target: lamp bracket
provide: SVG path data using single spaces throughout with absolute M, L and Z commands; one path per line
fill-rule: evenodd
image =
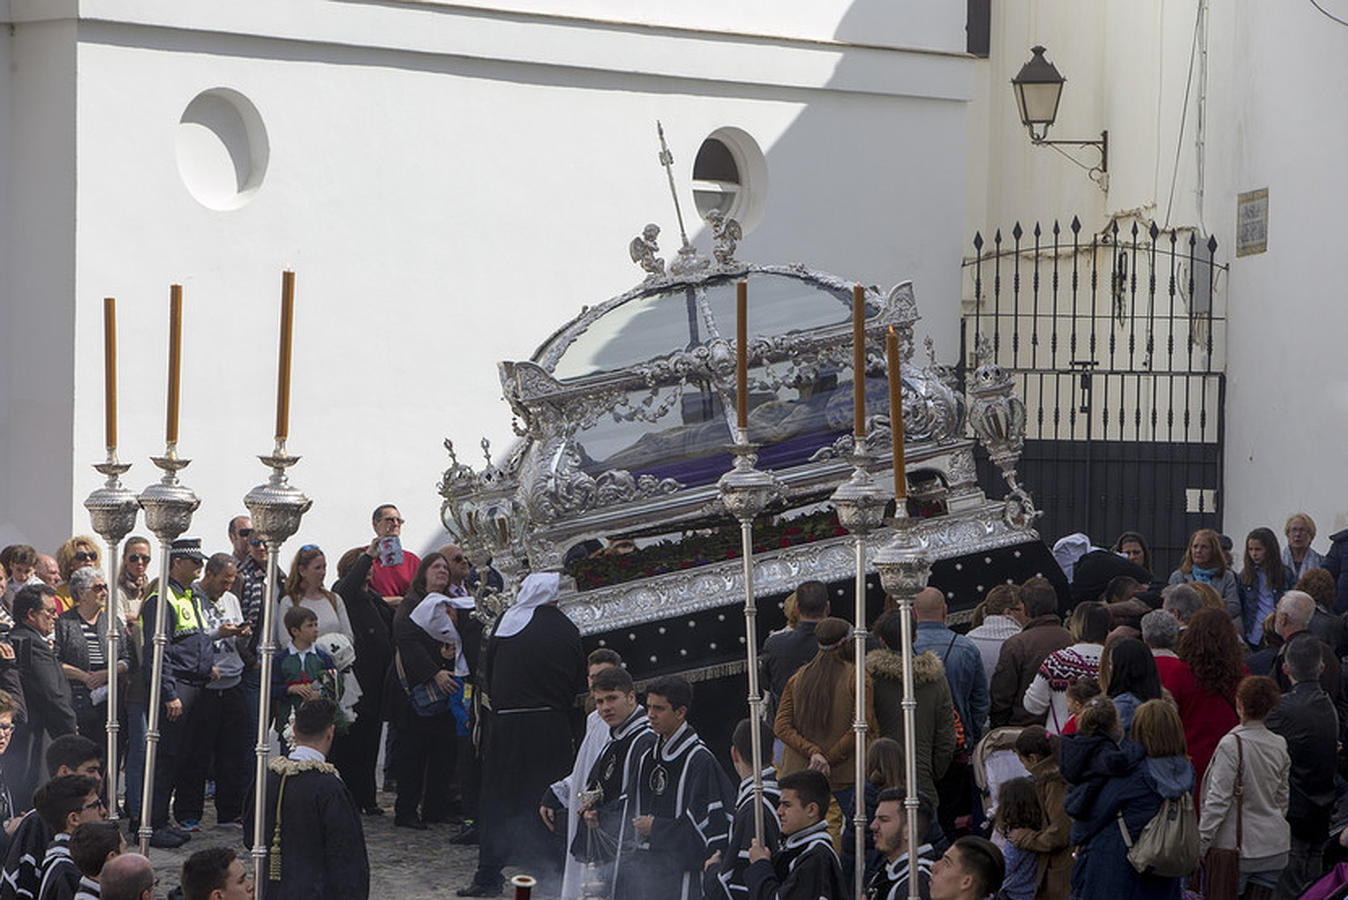
M 1102 190 L 1107 191 L 1108 187 L 1108 130 L 1102 130 L 1100 140 L 1048 140 L 1043 136 L 1036 135 L 1031 127 L 1030 136 L 1033 144 L 1047 146 L 1070 146 L 1093 147 L 1100 152 L 1100 162 L 1098 166 L 1088 167 L 1073 159 L 1079 165 L 1088 170 L 1088 175 Z

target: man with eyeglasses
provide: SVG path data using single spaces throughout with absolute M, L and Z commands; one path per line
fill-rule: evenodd
M 420 563 L 420 559 L 415 553 L 402 548 L 402 564 L 393 566 L 385 566 L 381 557 L 374 561 L 371 582 L 373 588 L 388 601 L 395 605 L 405 594 Z M 397 507 L 391 504 L 382 504 L 376 508 L 372 516 L 372 524 L 377 540 L 389 538 L 399 538 L 404 521 Z
M 80 871 L 71 857 L 69 846 L 72 834 L 81 823 L 104 821 L 107 817 L 107 807 L 99 792 L 101 787 L 99 779 L 82 775 L 67 775 L 52 779 L 40 787 L 34 797 L 34 806 L 44 822 L 55 835 L 47 849 L 42 865 L 38 898 L 72 898 L 79 888 Z
M 13 609 L 15 624 L 9 635 L 9 642 L 15 650 L 27 714 L 26 721 L 15 730 L 15 747 L 9 754 L 18 761 L 23 772 L 11 782 L 20 797 L 28 797 L 42 776 L 43 735 L 55 738 L 78 731 L 68 682 L 50 642 L 58 615 L 55 590 L 47 584 L 25 586 L 15 597 Z

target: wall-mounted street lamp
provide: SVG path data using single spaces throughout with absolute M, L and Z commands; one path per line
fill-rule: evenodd
M 1087 146 L 1096 148 L 1100 154 L 1100 164 L 1096 167 L 1086 167 L 1090 176 L 1103 190 L 1107 190 L 1108 132 L 1102 131 L 1100 140 L 1046 140 L 1047 131 L 1055 121 L 1065 79 L 1051 62 L 1044 58 L 1044 46 L 1034 46 L 1030 60 L 1024 64 L 1012 82 L 1022 122 L 1027 127 L 1033 144 L 1050 146 Z

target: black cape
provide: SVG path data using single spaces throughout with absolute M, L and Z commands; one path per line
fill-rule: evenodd
M 755 835 L 753 777 L 742 779 L 739 787 L 728 847 L 723 851 L 719 865 L 705 870 L 703 874 L 703 900 L 746 900 L 748 893 L 747 870 L 749 866 L 748 852 Z M 770 767 L 762 771 L 763 796 L 764 846 L 771 852 L 777 852 L 780 840 L 780 821 L 776 810 L 780 797 L 776 770 Z
M 658 740 L 640 760 L 633 816 L 651 815 L 655 821 L 648 839 L 640 840 L 634 850 L 620 859 L 617 875 L 615 897 L 649 900 L 695 900 L 701 895 L 701 873 L 706 860 L 715 852 L 727 848 L 734 797 L 733 788 L 717 760 L 686 722 L 670 738 Z
M 827 830 L 827 822 L 822 820 L 814 825 L 790 835 L 770 861 L 762 860 L 749 866 L 747 874 L 750 900 L 817 900 L 821 898 L 842 898 L 848 896 L 839 860 Z
M 359 811 L 333 765 L 325 762 L 272 759 L 267 777 L 263 839 L 269 849 L 263 868 L 265 881 L 256 887 L 260 896 L 288 900 L 367 900 L 370 871 Z M 271 878 L 275 868 L 273 853 L 278 791 L 285 780 L 281 806 L 280 869 L 278 881 Z M 251 797 L 245 806 L 244 840 L 251 845 L 254 804 Z

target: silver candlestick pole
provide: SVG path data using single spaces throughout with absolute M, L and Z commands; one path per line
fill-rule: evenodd
M 914 532 L 915 520 L 908 516 L 903 502 L 898 502 L 893 523 L 895 537 L 875 555 L 874 562 L 886 592 L 900 600 L 902 657 L 904 676 L 904 694 L 902 704 L 905 735 L 904 745 L 905 757 L 908 871 L 909 899 L 915 900 L 919 897 L 916 852 L 924 836 L 917 834 L 917 812 L 919 804 L 916 762 L 915 720 L 916 702 L 913 685 L 913 604 L 916 594 L 927 585 L 930 572 L 930 564 L 919 537 Z
M 762 773 L 764 759 L 761 734 L 762 700 L 758 675 L 758 659 L 756 629 L 756 603 L 753 584 L 753 521 L 766 505 L 781 492 L 780 482 L 770 473 L 756 469 L 756 445 L 749 443 L 747 428 L 738 428 L 735 445 L 730 448 L 736 457 L 733 468 L 719 479 L 718 486 L 724 507 L 741 523 L 743 577 L 745 597 L 744 612 L 747 656 L 748 698 L 753 776 L 755 838 L 760 844 L 764 843 L 763 786 Z
M 141 820 L 139 831 L 141 855 L 147 854 L 152 833 L 152 811 L 157 747 L 159 742 L 160 713 L 163 706 L 161 695 L 165 646 L 167 642 L 166 620 L 167 592 L 172 589 L 169 583 L 171 543 L 190 527 L 192 516 L 201 502 L 194 492 L 179 482 L 177 472 L 191 462 L 177 456 L 175 443 L 167 443 L 164 456 L 151 459 L 164 473 L 160 481 L 149 486 L 139 495 L 138 502 L 144 511 L 147 526 L 160 540 L 161 574 L 156 592 L 156 614 L 150 689 L 147 704 L 147 739 L 142 787 Z
M 83 504 L 89 512 L 93 529 L 104 540 L 107 550 L 107 575 L 109 594 L 106 608 L 108 677 L 107 685 L 106 756 L 106 777 L 109 821 L 117 822 L 119 808 L 117 803 L 118 755 L 118 697 L 119 675 L 117 667 L 122 630 L 126 623 L 120 620 L 120 594 L 119 571 L 121 542 L 134 527 L 139 508 L 136 495 L 122 485 L 120 478 L 131 466 L 118 461 L 115 447 L 109 447 L 107 461 L 95 465 L 95 470 L 108 477 L 105 485 L 92 492 Z
M 249 510 L 255 531 L 266 546 L 268 559 L 261 618 L 262 633 L 259 648 L 259 677 L 262 693 L 258 708 L 252 847 L 255 884 L 265 886 L 263 866 L 268 846 L 264 840 L 267 760 L 269 752 L 268 714 L 271 673 L 275 648 L 274 635 L 275 597 L 279 555 L 282 544 L 298 530 L 302 517 L 313 504 L 299 489 L 289 484 L 285 470 L 297 462 L 299 457 L 286 455 L 284 440 L 278 438 L 272 455 L 258 457 L 273 470 L 268 481 L 253 488 L 244 498 L 244 504 Z
M 855 666 L 855 710 L 854 829 L 855 847 L 854 890 L 859 896 L 864 889 L 866 814 L 864 786 L 866 782 L 866 739 L 867 735 L 865 677 L 866 609 L 865 554 L 865 537 L 883 524 L 883 513 L 889 495 L 871 476 L 867 467 L 869 459 L 864 447 L 864 437 L 854 437 L 854 451 L 850 460 L 854 467 L 851 477 L 837 488 L 831 497 L 841 525 L 854 536 L 855 546 L 854 660 Z

